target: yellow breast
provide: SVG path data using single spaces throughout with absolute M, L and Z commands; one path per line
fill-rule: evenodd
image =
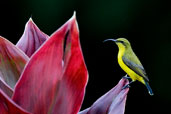
M 143 83 L 144 83 L 143 78 L 137 74 L 126 65 L 123 61 L 122 56 L 124 55 L 125 49 L 124 47 L 120 47 L 118 55 L 118 62 L 120 66 L 130 77 L 133 81 L 137 80 Z

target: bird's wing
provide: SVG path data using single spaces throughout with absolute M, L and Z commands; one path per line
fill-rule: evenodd
M 137 57 L 134 53 L 133 54 L 129 54 L 122 57 L 124 63 L 132 70 L 136 73 L 141 76 L 148 81 L 149 81 L 149 80 L 146 74 L 145 70 Z

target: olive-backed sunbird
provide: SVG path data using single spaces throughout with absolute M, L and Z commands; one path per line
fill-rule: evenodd
M 119 39 L 114 40 L 116 39 L 108 39 L 104 41 L 110 41 L 110 40 L 115 42 L 117 45 L 119 49 L 118 56 L 118 62 L 120 66 L 128 75 L 132 80 L 130 83 L 125 86 L 125 88 L 130 86 L 128 85 L 135 81 L 137 80 L 144 84 L 144 86 L 145 84 L 148 90 L 150 95 L 154 95 L 153 94 L 151 87 L 149 85 L 149 80 L 143 66 L 142 65 L 140 61 L 133 51 L 131 47 L 131 45 L 129 41 L 127 39 L 123 38 L 117 38 Z

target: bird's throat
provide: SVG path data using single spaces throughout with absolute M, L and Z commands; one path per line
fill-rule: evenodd
M 119 47 L 118 58 L 119 59 L 120 58 L 121 59 L 125 52 L 125 47 L 123 46 L 117 46 Z

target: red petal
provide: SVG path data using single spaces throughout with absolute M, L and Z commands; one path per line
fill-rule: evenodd
M 30 113 L 29 113 L 20 107 L 16 104 L 7 96 L 5 95 L 7 94 L 3 93 L 3 92 L 0 88 L 0 114 L 32 114 Z
M 84 96 L 85 91 L 85 87 L 87 83 L 87 79 L 88 75 L 86 67 L 84 61 L 80 45 L 79 38 L 79 33 L 77 23 L 75 17 L 71 20 L 71 22 L 70 29 L 68 35 L 66 43 L 65 53 L 64 60 L 63 75 L 57 97 L 54 111 L 52 112 L 55 114 L 77 114 L 80 109 Z
M 19 49 L 14 45 L 7 40 L 1 37 L 0 38 L 0 76 L 1 80 L 2 80 L 12 88 L 14 88 L 15 85 L 18 80 L 18 79 L 20 76 L 21 72 L 22 72 L 25 65 L 29 58 Z
M 13 93 L 13 90 L 4 82 L 0 79 L 0 89 L 7 95 L 9 96 L 7 97 L 11 97 Z
M 46 113 L 55 114 L 76 114 L 79 110 L 83 99 L 85 88 L 87 81 L 87 72 L 80 47 L 78 34 L 78 30 L 76 20 L 74 15 L 70 20 L 51 36 L 37 52 L 32 56 L 23 73 L 22 76 L 15 89 L 13 100 L 18 104 L 29 111 L 35 114 L 48 114 Z M 63 57 L 63 53 L 64 39 L 67 33 L 69 31 L 68 40 L 66 46 L 65 62 L 62 65 Z
M 127 94 L 129 90 L 129 88 L 122 90 L 123 86 L 129 82 L 125 79 L 121 79 L 121 81 L 112 89 L 107 93 L 101 97 L 89 108 L 85 110 L 80 112 L 79 114 L 124 114 L 126 99 Z
M 44 42 L 48 37 L 49 36 L 45 34 L 41 31 L 40 30 L 32 20 L 31 18 L 30 18 L 25 27 L 25 29 L 24 33 L 16 45 L 19 48 L 24 52 L 30 57 Z

